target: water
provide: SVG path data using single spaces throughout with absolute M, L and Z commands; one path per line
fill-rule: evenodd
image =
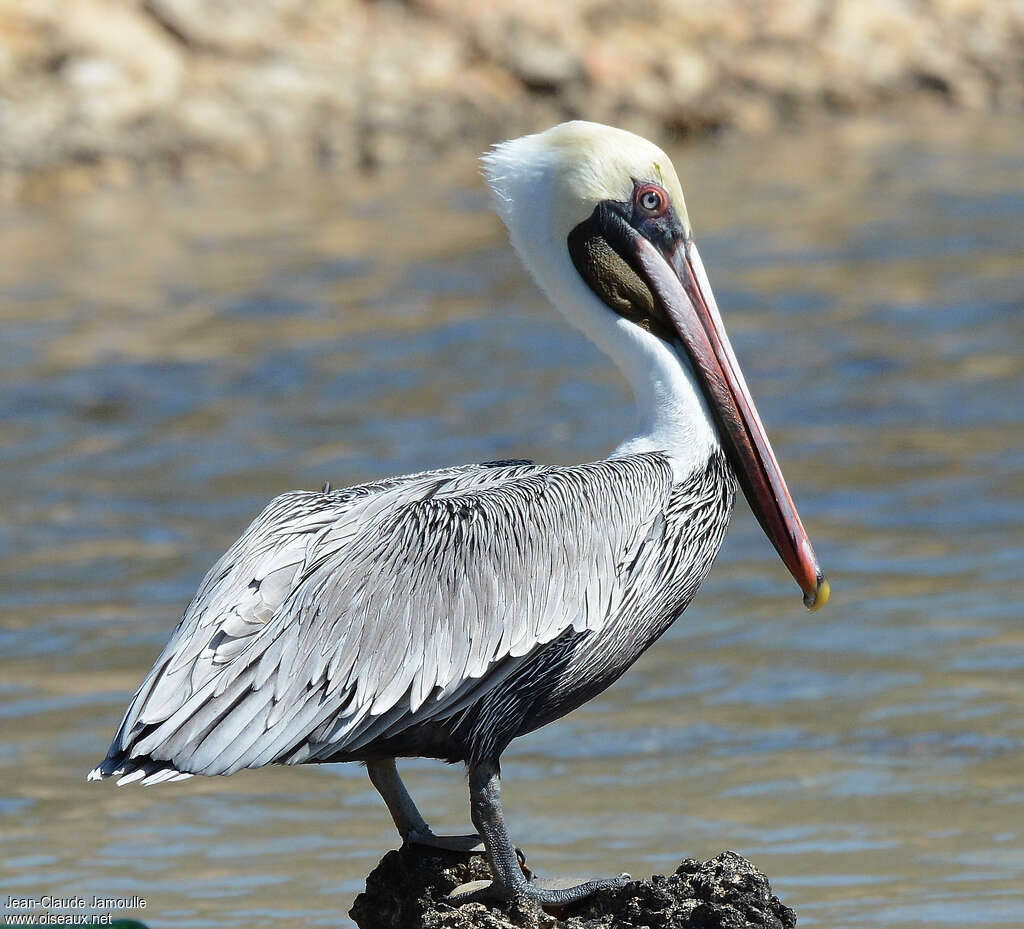
M 690 612 L 615 688 L 568 718 L 514 744 L 505 757 L 507 812 L 516 839 L 545 872 L 643 874 L 732 847 L 761 865 L 806 927 L 1024 926 L 1024 584 L 1024 316 L 1024 140 L 1016 123 L 949 121 L 900 125 L 854 124 L 688 148 L 676 156 L 705 261 L 747 376 L 834 591 L 831 605 L 812 617 L 745 507 L 738 509 L 725 552 Z M 384 809 L 358 766 L 256 771 L 146 790 L 85 783 L 84 774 L 103 755 L 123 708 L 206 569 L 268 498 L 283 490 L 510 455 L 565 462 L 598 458 L 618 441 L 630 421 L 625 388 L 601 356 L 550 312 L 509 251 L 467 159 L 429 175 L 210 180 L 193 187 L 112 192 L 1 209 L 0 384 L 0 728 L 1 895 L 145 896 L 152 927 L 340 926 L 364 875 L 396 839 Z M 414 761 L 405 766 L 412 790 L 435 827 L 462 831 L 469 821 L 460 770 Z

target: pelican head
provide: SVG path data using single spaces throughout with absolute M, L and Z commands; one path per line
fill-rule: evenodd
M 705 463 L 713 448 L 722 447 L 758 521 L 803 592 L 805 605 L 814 611 L 828 601 L 829 588 L 800 519 L 732 349 L 694 240 L 679 180 L 670 160 L 659 147 L 629 132 L 589 122 L 575 121 L 498 145 L 483 157 L 485 175 L 513 244 L 536 281 L 558 307 L 616 361 L 633 385 L 641 422 L 637 436 L 620 447 L 619 452 L 660 449 L 667 453 L 680 476 Z

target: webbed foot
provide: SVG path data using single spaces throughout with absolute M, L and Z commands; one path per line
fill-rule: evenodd
M 485 854 L 486 850 L 483 840 L 478 834 L 456 835 L 436 835 L 427 826 L 427 830 L 413 830 L 406 835 L 404 840 L 410 843 L 449 851 L 473 854 Z M 525 852 L 517 846 L 514 850 L 520 869 L 527 880 L 532 878 L 533 874 L 526 864 L 527 858 Z

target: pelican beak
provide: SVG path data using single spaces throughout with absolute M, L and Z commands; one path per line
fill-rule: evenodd
M 730 343 L 697 248 L 689 237 L 679 237 L 664 253 L 642 235 L 633 237 L 635 266 L 681 340 L 717 424 L 728 457 L 751 508 L 761 526 L 803 592 L 804 605 L 812 611 L 819 609 L 829 600 L 830 589 L 799 516 Z
M 727 456 L 755 516 L 803 592 L 805 605 L 814 612 L 829 600 L 830 589 L 796 509 L 731 346 L 697 248 L 678 217 L 671 211 L 656 220 L 639 217 L 631 203 L 608 200 L 599 202 L 589 218 L 575 227 L 568 236 L 569 253 L 580 275 L 610 308 L 670 343 L 681 343 L 714 418 Z

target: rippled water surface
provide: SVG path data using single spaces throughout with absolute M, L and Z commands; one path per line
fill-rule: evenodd
M 560 722 L 515 743 L 504 758 L 507 813 L 516 839 L 545 872 L 649 873 L 730 847 L 755 860 L 807 927 L 1024 926 L 1024 139 L 1018 125 L 949 123 L 903 127 L 856 125 L 687 148 L 676 155 L 701 249 L 740 358 L 834 592 L 832 605 L 812 617 L 744 505 L 713 575 L 685 617 L 609 692 Z M 510 254 L 469 161 L 427 174 L 206 181 L 188 188 L 111 192 L 0 209 L 0 505 L 0 852 L 3 895 L 143 895 L 152 927 L 341 925 L 366 872 L 395 841 L 392 825 L 359 766 L 271 769 L 144 790 L 84 782 L 84 774 L 103 754 L 124 707 L 208 566 L 275 493 L 505 455 L 568 463 L 603 456 L 629 428 L 629 396 L 601 356 L 551 312 Z M 409 784 L 436 828 L 468 826 L 464 781 L 458 768 L 408 762 Z

